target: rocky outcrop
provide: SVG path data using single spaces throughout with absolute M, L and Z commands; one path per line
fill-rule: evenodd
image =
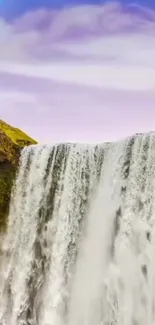
M 19 159 L 21 150 L 25 146 L 38 143 L 20 130 L 11 126 L 4 122 L 5 121 L 0 120 L 0 233 L 6 229 L 10 198 L 11 190 L 15 177 L 18 166 Z

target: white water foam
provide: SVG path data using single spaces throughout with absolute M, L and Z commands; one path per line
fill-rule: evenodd
M 15 187 L 13 191 L 9 217 L 8 232 L 4 242 L 4 253 L 1 269 L 3 282 L 0 286 L 0 325 L 138 325 L 154 325 L 155 317 L 155 219 L 155 135 L 153 134 L 139 135 L 119 143 L 96 146 L 92 145 L 84 145 L 64 144 L 51 147 L 43 146 L 34 146 L 24 149 L 21 156 L 21 163 Z

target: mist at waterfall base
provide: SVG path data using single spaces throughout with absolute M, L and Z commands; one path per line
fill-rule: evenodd
M 0 292 L 0 325 L 155 325 L 155 319 L 155 210 L 155 133 L 138 135 L 117 143 L 108 143 L 98 145 L 62 144 L 50 146 L 31 146 L 23 149 L 20 161 L 20 166 L 15 185 L 12 192 L 7 234 L 3 244 L 3 255 L 1 263 Z

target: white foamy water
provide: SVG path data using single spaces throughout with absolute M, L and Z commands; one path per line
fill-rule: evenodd
M 1 264 L 0 303 L 0 325 L 128 325 L 155 325 L 155 291 L 154 287 L 155 279 L 155 174 L 155 135 L 153 134 L 139 135 L 115 144 L 94 145 L 62 144 L 51 146 L 31 146 L 22 150 L 20 165 L 15 186 L 12 193 L 8 226 L 8 231 L 3 243 L 3 255 Z

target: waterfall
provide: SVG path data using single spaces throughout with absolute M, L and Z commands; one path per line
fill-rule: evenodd
M 135 136 L 117 143 L 94 145 L 66 144 L 58 144 L 51 146 L 43 146 L 37 145 L 24 148 L 21 154 L 18 175 L 12 192 L 7 233 L 3 242 L 3 254 L 0 269 L 0 325 L 155 325 L 155 317 L 155 218 L 155 137 L 154 133 Z

